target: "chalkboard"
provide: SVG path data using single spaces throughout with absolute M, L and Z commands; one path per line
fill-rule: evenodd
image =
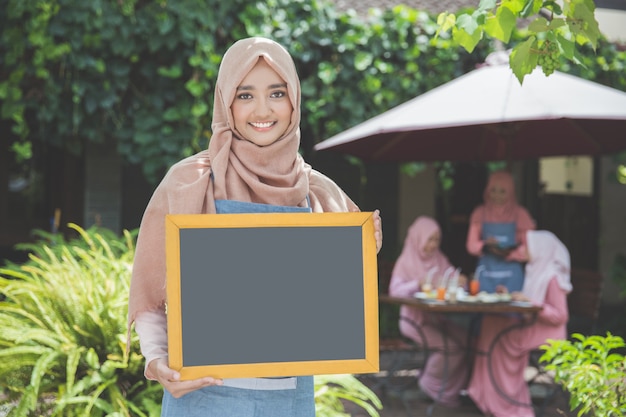
M 167 215 L 166 220 L 167 301 L 169 362 L 171 368 L 180 371 L 182 380 L 205 376 L 223 378 L 292 376 L 339 373 L 366 373 L 378 371 L 378 296 L 376 250 L 372 212 L 353 213 L 278 213 Z

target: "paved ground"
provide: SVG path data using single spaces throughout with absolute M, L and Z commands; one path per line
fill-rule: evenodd
M 385 395 L 378 393 L 383 403 L 383 408 L 380 412 L 380 417 L 415 417 L 422 416 L 443 417 L 485 417 L 468 398 L 463 401 L 463 405 L 457 408 L 447 408 L 439 406 L 434 406 L 420 399 L 416 389 L 408 391 L 403 396 L 393 395 Z M 569 411 L 569 408 L 564 397 L 557 397 L 542 413 L 538 412 L 536 417 L 576 417 L 575 413 Z M 370 417 L 362 408 L 352 405 L 348 405 L 345 410 L 353 417 Z M 537 405 L 541 404 L 538 400 Z
M 376 393 L 383 403 L 383 408 L 380 412 L 380 417 L 416 417 L 421 416 L 444 417 L 483 417 L 483 415 L 468 397 L 463 397 L 463 405 L 457 408 L 448 408 L 440 406 L 434 406 L 425 400 L 417 386 L 417 382 L 415 371 L 408 371 L 392 381 L 396 388 L 392 391 L 384 390 L 384 375 L 363 375 L 358 377 Z M 531 389 L 536 405 L 536 417 L 575 417 L 576 413 L 570 411 L 564 394 L 554 395 L 542 411 L 540 407 L 545 397 L 544 387 L 538 386 Z M 353 404 L 346 404 L 346 411 L 353 417 L 369 417 L 365 410 Z M 388 359 L 381 353 L 381 369 L 385 369 Z

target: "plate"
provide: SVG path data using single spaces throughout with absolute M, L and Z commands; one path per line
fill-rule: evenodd
M 478 298 L 475 296 L 471 295 L 467 295 L 463 297 L 457 299 L 457 301 L 461 302 L 474 303 L 479 302 Z
M 533 303 L 526 301 L 512 301 L 511 300 L 510 305 L 514 306 L 527 307 L 532 307 L 533 305 Z
M 487 303 L 491 303 L 508 302 L 511 300 L 511 295 L 507 293 L 503 294 L 491 293 L 481 292 L 476 296 L 479 302 Z
M 416 292 L 413 297 L 424 300 L 431 299 L 436 299 L 436 293 L 434 292 L 430 293 L 424 292 Z

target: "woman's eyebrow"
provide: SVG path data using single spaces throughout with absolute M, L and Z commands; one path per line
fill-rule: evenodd
M 280 83 L 278 84 L 272 84 L 268 86 L 268 89 L 287 88 L 287 84 L 285 83 Z M 254 86 L 248 85 L 244 85 L 242 86 L 238 86 L 237 89 L 238 91 L 245 90 L 254 90 L 255 88 Z

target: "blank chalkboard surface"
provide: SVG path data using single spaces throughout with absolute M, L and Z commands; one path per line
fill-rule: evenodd
M 287 376 L 341 373 L 364 373 L 378 371 L 378 316 L 376 251 L 372 213 L 283 213 L 168 215 L 166 221 L 169 367 L 179 370 L 183 379 L 211 376 L 222 378 Z

